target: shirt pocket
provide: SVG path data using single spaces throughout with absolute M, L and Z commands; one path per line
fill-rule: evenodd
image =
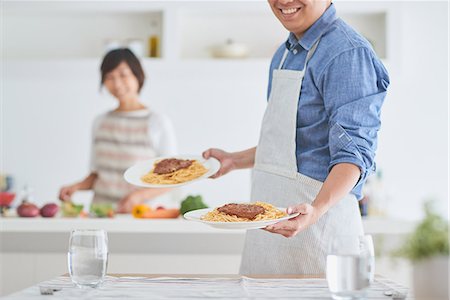
M 331 155 L 335 154 L 352 143 L 352 139 L 349 135 L 344 128 L 337 123 L 336 123 L 330 128 L 329 137 L 329 146 Z

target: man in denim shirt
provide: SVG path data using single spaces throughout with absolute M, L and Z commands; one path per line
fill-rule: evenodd
M 210 149 L 204 152 L 204 157 L 216 157 L 221 163 L 221 169 L 213 177 L 219 177 L 234 169 L 253 168 L 252 189 L 252 201 L 265 201 L 280 207 L 287 207 L 287 214 L 300 213 L 297 217 L 271 225 L 262 230 L 248 231 L 241 266 L 241 274 L 324 274 L 327 248 L 333 236 L 342 234 L 363 235 L 363 230 L 357 202 L 362 197 L 361 189 L 369 174 L 375 170 L 374 156 L 377 145 L 377 133 L 380 127 L 380 112 L 389 82 L 388 73 L 365 38 L 336 16 L 334 4 L 326 0 L 268 0 L 273 12 L 290 34 L 286 42 L 279 47 L 272 60 L 269 73 L 268 104 L 263 121 L 258 146 L 241 152 L 230 153 L 217 149 Z

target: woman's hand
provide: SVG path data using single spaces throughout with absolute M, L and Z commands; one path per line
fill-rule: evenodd
M 211 178 L 217 178 L 226 174 L 236 168 L 235 162 L 233 156 L 233 154 L 231 153 L 226 152 L 220 149 L 216 149 L 212 148 L 207 150 L 202 154 L 205 159 L 209 159 L 211 157 L 216 158 L 221 164 L 221 166 L 219 170 L 213 175 L 209 177 Z
M 72 196 L 79 188 L 78 184 L 72 184 L 74 185 L 64 186 L 62 187 L 59 192 L 59 199 L 62 201 L 70 201 Z
M 288 214 L 296 213 L 300 213 L 297 217 L 282 221 L 272 225 L 267 226 L 264 230 L 274 233 L 283 235 L 283 236 L 288 238 L 293 237 L 311 225 L 315 223 L 319 219 L 320 215 L 316 207 L 306 203 L 303 203 L 286 209 Z
M 143 202 L 143 198 L 140 192 L 141 191 L 134 191 L 129 194 L 120 200 L 117 207 L 116 212 L 119 213 L 131 213 L 134 206 L 142 203 Z
M 60 189 L 59 195 L 59 199 L 62 201 L 70 201 L 72 196 L 76 191 L 81 190 L 87 190 L 92 189 L 93 186 L 97 178 L 97 174 L 95 172 L 91 172 L 88 176 L 81 181 L 73 184 L 72 185 L 64 186 Z

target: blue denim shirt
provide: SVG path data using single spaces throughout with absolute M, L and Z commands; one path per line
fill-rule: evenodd
M 288 40 L 276 51 L 270 66 L 268 93 L 270 95 L 272 73 L 279 65 L 285 49 L 290 49 L 282 69 L 302 70 L 308 51 L 319 38 L 321 39 L 314 56 L 310 59 L 304 77 L 298 106 L 296 132 L 296 155 L 298 172 L 323 182 L 333 166 L 339 163 L 350 163 L 358 166 L 361 172 L 361 178 L 351 192 L 360 200 L 362 197 L 362 187 L 368 176 L 375 171 L 374 157 L 377 146 L 377 133 L 380 128 L 380 112 L 389 82 L 388 73 L 374 52 L 369 42 L 337 16 L 335 6 L 333 3 L 306 32 L 298 42 L 294 34 L 290 34 Z

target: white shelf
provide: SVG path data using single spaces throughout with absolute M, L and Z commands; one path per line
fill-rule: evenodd
M 59 58 L 63 59 L 82 58 L 101 58 L 105 51 L 104 45 L 108 39 L 119 40 L 136 39 L 141 40 L 144 47 L 145 57 L 148 53 L 148 38 L 153 35 L 159 36 L 161 56 L 171 62 L 186 59 L 211 59 L 211 47 L 223 44 L 229 39 L 247 45 L 250 51 L 249 58 L 254 59 L 269 59 L 277 48 L 286 38 L 288 33 L 273 15 L 266 1 L 240 1 L 198 2 L 190 1 L 168 2 L 161 1 L 141 2 L 56 2 L 29 2 L 26 6 L 13 2 L 3 3 L 4 10 L 2 23 L 6 24 L 4 38 L 4 59 L 38 59 Z M 358 5 L 344 1 L 339 1 L 335 4 L 339 15 L 359 31 L 373 43 L 375 50 L 381 58 L 388 58 L 388 50 L 387 27 L 390 23 L 389 14 L 389 4 L 372 4 L 368 2 Z
M 147 55 L 150 36 L 162 36 L 162 11 L 138 12 L 131 13 L 127 12 L 118 13 L 114 12 L 64 12 L 21 13 L 8 13 L 7 9 L 3 22 L 5 26 L 4 42 L 6 46 L 3 54 L 6 59 L 15 58 L 22 59 L 37 58 L 41 59 L 54 58 L 100 58 L 106 51 L 107 44 L 116 43 L 120 46 L 127 46 L 132 41 L 140 41 L 143 49 L 143 55 Z
M 216 234 L 244 234 L 245 230 L 228 230 L 216 229 L 200 223 L 187 221 L 181 218 L 175 219 L 157 219 L 153 220 L 145 219 L 136 219 L 129 216 L 118 216 L 114 218 L 97 219 L 69 218 L 0 218 L 0 232 L 36 232 L 45 233 L 68 232 L 73 229 L 104 229 L 111 233 L 157 233 Z M 415 222 L 374 218 L 375 219 L 363 219 L 363 223 L 366 234 L 406 234 L 412 232 L 416 224 Z
M 245 5 L 235 1 L 236 10 L 225 9 L 220 6 L 216 7 L 212 6 L 198 10 L 187 8 L 179 11 L 178 16 L 180 27 L 180 52 L 179 56 L 182 58 L 211 58 L 212 47 L 225 45 L 228 40 L 245 45 L 249 51 L 249 57 L 254 58 L 270 58 L 279 46 L 286 38 L 288 34 L 286 30 L 273 15 L 267 3 L 253 3 L 251 10 Z

